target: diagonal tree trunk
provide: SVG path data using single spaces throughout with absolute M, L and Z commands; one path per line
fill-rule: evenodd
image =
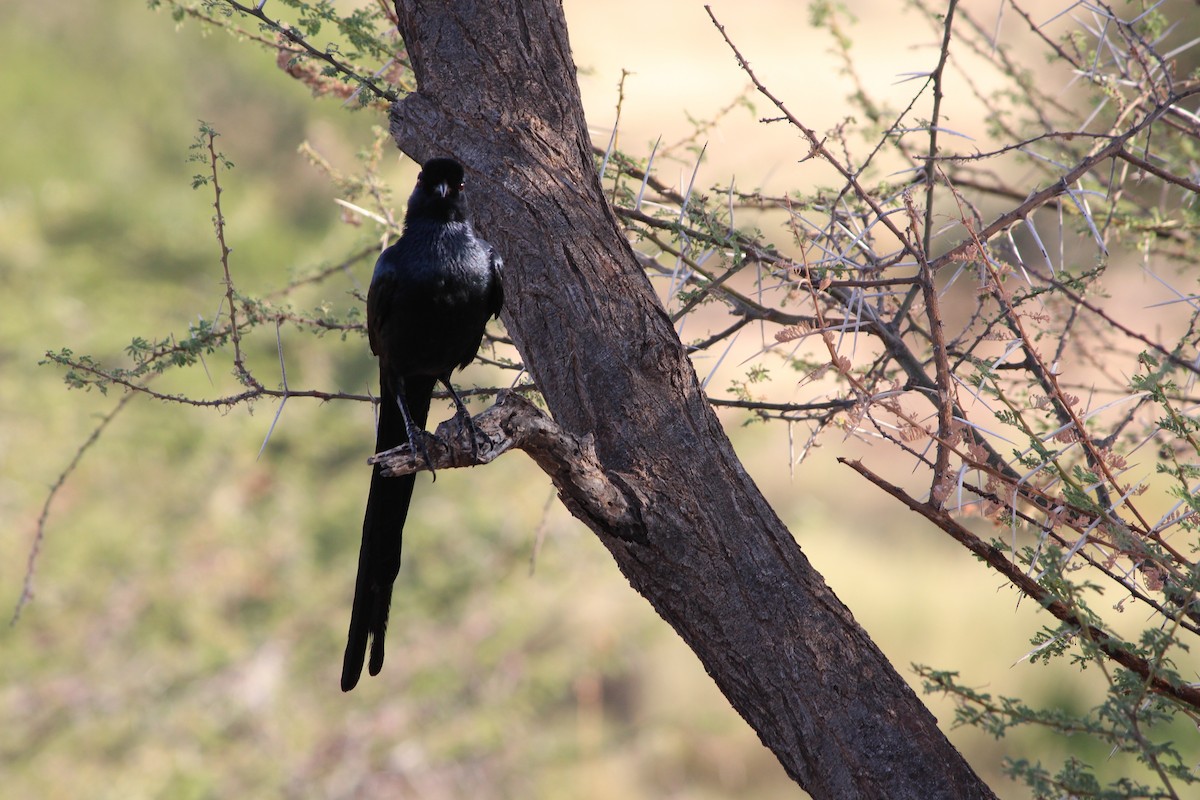
M 465 163 L 476 225 L 506 258 L 506 325 L 559 426 L 578 437 L 594 436 L 595 459 L 638 517 L 647 543 L 638 543 L 586 510 L 590 504 L 559 486 L 568 507 L 596 531 L 629 581 L 694 650 L 717 685 L 799 784 L 817 798 L 985 798 L 994 796 L 939 730 L 933 717 L 822 580 L 742 467 L 697 381 L 684 349 L 603 196 L 591 154 L 562 8 L 553 0 L 397 0 L 396 9 L 420 90 L 394 105 L 390 127 L 399 147 L 419 161 L 437 155 L 450 155 Z

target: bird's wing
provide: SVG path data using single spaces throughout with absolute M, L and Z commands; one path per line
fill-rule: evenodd
M 502 309 L 504 301 L 503 276 L 503 261 L 499 254 L 489 245 L 487 245 L 489 263 L 490 279 L 491 277 L 487 309 L 489 317 L 497 317 Z
M 393 245 L 382 252 L 377 261 L 368 291 L 367 302 L 367 325 L 368 337 L 372 352 L 377 356 L 381 355 L 381 339 L 389 326 L 393 315 L 398 294 L 397 279 L 403 254 L 397 246 Z

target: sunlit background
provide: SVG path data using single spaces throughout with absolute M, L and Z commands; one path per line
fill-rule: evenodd
M 654 798 L 795 797 L 802 794 L 712 684 L 693 655 L 626 583 L 601 545 L 555 501 L 549 481 L 520 454 L 489 468 L 421 477 L 407 531 L 384 672 L 345 695 L 337 688 L 374 438 L 367 404 L 292 399 L 259 458 L 276 406 L 221 412 L 138 399 L 107 427 L 53 500 L 33 579 L 35 597 L 0 637 L 0 759 L 5 797 Z M 199 166 L 185 161 L 201 118 L 215 127 L 234 169 L 223 177 L 231 266 L 242 293 L 262 294 L 378 238 L 378 230 L 344 223 L 335 184 L 298 150 L 304 142 L 336 169 L 353 173 L 386 119 L 374 111 L 350 112 L 281 73 L 270 54 L 132 2 L 0 4 L 0 528 L 0 602 L 7 614 L 21 594 L 41 507 L 52 485 L 121 394 L 67 391 L 59 369 L 37 366 L 45 350 L 66 347 L 116 364 L 133 336 L 164 337 L 218 311 L 223 295 L 209 190 L 190 188 Z M 1022 661 L 1043 618 L 959 547 L 896 507 L 834 459 L 870 451 L 832 437 L 792 469 L 786 428 L 746 423 L 745 413 L 721 412 L 741 457 L 817 568 L 903 675 L 916 663 L 962 672 L 965 682 L 1041 704 L 1090 705 L 1099 687 L 1062 666 L 1032 667 Z M 569 2 L 565 5 L 590 127 L 600 147 L 611 137 L 625 69 L 618 146 L 635 155 L 694 136 L 697 120 L 719 120 L 694 139 L 708 148 L 696 184 L 801 191 L 826 178 L 792 129 L 757 121 L 772 110 L 753 94 L 699 2 Z M 853 83 L 802 2 L 714 2 L 714 10 L 764 81 L 809 125 L 821 131 L 842 121 Z M 850 1 L 857 81 L 900 108 L 918 87 L 906 77 L 934 66 L 940 32 L 893 2 Z M 284 331 L 280 341 L 290 386 L 364 393 L 375 378 L 365 339 Z M 956 728 L 947 733 L 1003 798 L 1027 796 L 998 773 L 1003 755 L 1059 762 L 1069 751 L 1102 763 L 1101 747 L 1035 735 L 999 741 Z M 370 259 L 345 278 L 298 297 L 297 304 L 347 306 L 369 280 Z M 207 397 L 228 382 L 229 358 L 221 353 L 169 389 Z M 400 207 L 415 174 L 406 158 L 388 155 L 384 172 Z M 274 337 L 249 343 L 258 374 L 279 380 Z M 658 177 L 687 186 L 696 156 L 685 146 L 679 159 L 658 164 Z M 951 104 L 945 126 L 983 137 L 978 108 Z M 696 370 L 720 389 L 745 368 L 706 360 Z M 977 19 L 996 26 L 995 2 L 963 3 Z M 462 383 L 510 379 L 476 366 Z M 927 701 L 948 729 L 952 707 L 932 696 Z M 1001 18 L 998 29 L 1020 44 L 1017 24 Z

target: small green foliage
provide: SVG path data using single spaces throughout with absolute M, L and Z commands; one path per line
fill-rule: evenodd
M 209 167 L 209 171 L 194 174 L 192 180 L 192 188 L 196 189 L 209 186 L 213 176 L 212 171 L 217 167 L 229 170 L 234 168 L 234 164 L 221 152 L 214 150 L 215 139 L 220 135 L 211 125 L 200 119 L 198 132 L 194 141 L 189 147 L 188 163 L 198 163 Z
M 765 381 L 769 376 L 769 370 L 761 366 L 755 366 L 748 370 L 745 374 L 743 378 L 731 381 L 729 392 L 740 399 L 749 401 L 754 399 L 754 395 L 751 391 L 750 387 L 755 384 Z
M 191 18 L 208 27 L 223 28 L 240 39 L 245 39 L 248 27 L 260 34 L 251 38 L 256 44 L 274 50 L 284 42 L 301 49 L 291 57 L 289 69 L 296 70 L 293 76 L 310 84 L 317 94 L 350 94 L 332 88 L 338 84 L 360 90 L 350 108 L 361 107 L 376 99 L 392 101 L 411 87 L 411 75 L 405 70 L 394 28 L 383 3 L 367 3 L 343 13 L 330 0 L 284 0 L 271 4 L 271 9 L 287 8 L 286 18 L 267 13 L 266 4 L 257 2 L 238 3 L 227 0 L 202 0 L 198 5 L 182 0 L 151 0 L 149 7 L 156 10 L 166 5 L 176 23 Z M 312 85 L 308 69 L 315 64 L 315 73 L 330 80 L 324 85 Z M 316 39 L 322 35 L 334 37 L 322 42 Z

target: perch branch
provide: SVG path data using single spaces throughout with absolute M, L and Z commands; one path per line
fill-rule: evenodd
M 632 491 L 625 481 L 605 471 L 597 458 L 591 436 L 579 437 L 564 430 L 549 416 L 516 392 L 507 390 L 499 394 L 496 404 L 473 418 L 469 427 L 458 415 L 442 423 L 434 434 L 425 433 L 424 447 L 415 450 L 409 443 L 373 456 L 367 461 L 383 465 L 385 475 L 397 476 L 429 469 L 434 470 L 487 464 L 506 452 L 515 449 L 525 451 L 551 479 L 565 505 L 596 530 L 625 540 L 646 543 L 645 528 L 638 510 L 640 503 L 631 499 Z M 419 450 L 424 450 L 429 459 L 427 464 Z

